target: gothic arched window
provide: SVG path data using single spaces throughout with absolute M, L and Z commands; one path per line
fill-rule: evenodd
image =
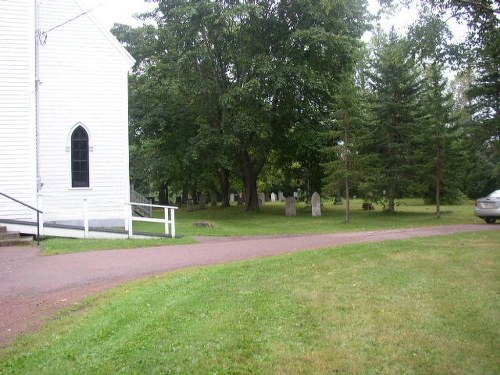
M 85 187 L 89 187 L 89 137 L 87 131 L 82 126 L 78 126 L 73 132 L 71 136 L 71 165 L 72 187 L 76 188 Z

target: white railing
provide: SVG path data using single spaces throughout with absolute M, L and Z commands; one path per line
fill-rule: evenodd
M 49 210 L 45 209 L 43 214 L 40 214 L 40 236 L 44 236 L 44 224 L 47 219 L 46 215 L 51 215 L 52 218 L 58 218 L 58 221 L 65 222 L 76 221 L 83 224 L 84 238 L 89 238 L 90 230 L 89 220 L 104 219 L 109 217 L 125 219 L 125 229 L 128 233 L 129 237 L 133 237 L 133 221 L 164 223 L 165 234 L 175 238 L 176 233 L 175 226 L 175 211 L 178 207 L 170 206 L 154 205 L 150 204 L 133 202 L 123 202 L 89 198 L 68 198 L 71 208 L 64 208 L 56 207 Z M 164 218 L 153 218 L 133 216 L 134 206 L 141 206 L 149 211 L 153 208 L 164 208 Z M 58 196 L 54 196 L 43 194 L 38 194 L 37 207 L 41 212 L 43 205 L 43 197 L 49 197 L 53 198 Z M 112 203 L 114 207 L 110 210 L 106 210 L 103 206 Z M 117 213 L 116 208 L 120 206 L 124 207 L 121 215 Z M 111 213 L 111 215 L 107 215 L 103 212 Z
M 128 211 L 128 227 L 129 237 L 133 237 L 133 221 L 137 221 L 159 223 L 164 223 L 164 230 L 166 235 L 171 235 L 172 238 L 175 238 L 176 233 L 175 228 L 175 210 L 178 208 L 174 206 L 166 206 L 131 202 L 127 204 L 131 207 Z M 163 208 L 164 212 L 164 219 L 156 218 L 152 218 L 133 216 L 133 206 L 144 206 L 154 208 Z

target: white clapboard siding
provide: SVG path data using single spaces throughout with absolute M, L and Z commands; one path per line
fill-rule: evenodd
M 127 76 L 133 60 L 110 34 L 99 25 L 91 15 L 84 15 L 47 33 L 46 43 L 40 49 L 40 78 L 42 82 L 40 93 L 41 123 L 40 146 L 40 170 L 43 186 L 42 190 L 46 221 L 65 221 L 79 217 L 83 199 L 88 199 L 90 220 L 125 220 L 124 202 L 129 201 L 128 142 L 128 99 Z M 79 123 L 87 129 L 90 139 L 90 187 L 77 189 L 71 188 L 70 141 L 71 132 Z M 86 10 L 75 0 L 52 0 L 41 3 L 40 18 L 42 30 L 48 30 L 73 18 Z
M 84 15 L 49 32 L 40 53 L 40 76 L 42 83 L 40 94 L 42 128 L 40 140 L 40 157 L 43 200 L 47 221 L 64 221 L 80 216 L 83 199 L 88 199 L 90 220 L 113 220 L 125 218 L 124 203 L 129 200 L 128 145 L 127 75 L 133 60 L 110 34 L 99 25 L 91 15 Z M 90 188 L 71 189 L 70 140 L 71 132 L 79 123 L 88 130 L 90 138 Z M 75 0 L 52 0 L 41 4 L 40 15 L 42 30 L 49 30 L 77 16 L 86 10 Z
M 37 206 L 37 162 L 42 185 L 40 200 L 46 221 L 74 220 L 80 218 L 83 201 L 87 200 L 90 220 L 123 220 L 125 216 L 124 202 L 129 202 L 127 74 L 134 60 L 107 31 L 89 14 L 77 17 L 87 10 L 78 0 L 0 0 L 0 191 L 32 205 Z M 85 189 L 71 189 L 70 140 L 71 130 L 80 123 L 88 130 L 90 137 L 90 187 Z M 39 24 L 42 32 L 47 32 L 45 43 L 40 46 L 38 63 L 40 75 L 38 149 L 36 142 L 35 93 L 35 3 L 39 4 Z M 24 220 L 35 216 L 30 212 L 0 196 L 0 218 Z
M 1 0 L 0 5 L 0 191 L 33 206 L 36 206 L 36 158 L 35 135 L 35 87 L 34 0 Z M 0 196 L 0 218 L 27 220 L 31 220 L 34 216 L 33 212 L 20 205 Z

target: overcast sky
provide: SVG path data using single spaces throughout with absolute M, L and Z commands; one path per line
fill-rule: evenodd
M 134 26 L 139 26 L 142 22 L 133 17 L 134 14 L 146 12 L 155 8 L 155 3 L 146 2 L 143 0 L 81 0 L 89 9 L 96 7 L 92 12 L 106 28 L 110 29 L 114 23 L 119 23 L 128 24 Z M 417 16 L 416 11 L 410 11 L 406 9 L 391 17 L 386 17 L 380 21 L 385 30 L 389 30 L 391 26 L 395 26 L 400 32 L 407 26 L 415 20 Z M 379 8 L 377 0 L 369 0 L 369 11 L 375 13 Z M 451 25 L 455 34 L 461 34 L 462 27 L 455 25 Z

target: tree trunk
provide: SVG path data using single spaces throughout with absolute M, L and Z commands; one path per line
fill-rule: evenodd
M 183 188 L 181 201 L 181 205 L 187 205 L 188 199 L 188 195 L 189 195 L 188 191 L 188 186 L 186 185 L 184 185 Z
M 162 205 L 168 205 L 168 186 L 166 182 L 161 182 L 159 192 L 159 203 Z
M 349 156 L 348 149 L 348 135 L 347 128 L 348 127 L 344 128 L 344 142 L 345 146 L 344 150 L 345 166 L 345 185 L 346 199 L 346 203 L 345 222 L 348 223 L 350 222 L 350 206 L 349 183 L 349 178 L 348 178 L 350 170 L 349 169 L 349 159 L 348 154 Z M 347 118 L 344 118 L 345 121 L 347 121 Z
M 229 193 L 230 188 L 229 177 L 229 170 L 228 170 L 224 168 L 221 172 L 221 186 L 222 202 L 222 206 L 224 207 L 228 207 L 230 206 Z
M 395 212 L 395 188 L 392 186 L 390 186 L 389 189 L 389 194 L 388 211 L 391 212 Z
M 441 218 L 440 205 L 440 190 L 441 172 L 442 174 L 440 162 L 441 161 L 440 154 L 439 150 L 437 154 L 436 175 L 436 210 L 435 214 L 437 218 Z
M 345 222 L 348 223 L 350 222 L 350 203 L 349 184 L 347 176 L 345 179 L 346 203 L 346 207 L 345 218 Z
M 259 173 L 262 168 L 264 161 L 262 160 L 254 163 L 251 158 L 247 151 L 242 151 L 241 153 L 243 161 L 243 181 L 245 189 L 245 197 L 246 211 L 258 210 L 257 178 Z

